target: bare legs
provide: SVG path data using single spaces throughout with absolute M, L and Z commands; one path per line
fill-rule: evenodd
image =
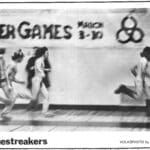
M 127 86 L 123 84 L 121 85 L 114 91 L 116 95 L 117 94 L 122 94 L 120 93 L 125 94 L 134 99 L 136 99 L 137 95 L 137 92 L 127 87 Z
M 49 95 L 48 91 L 45 86 L 42 82 L 42 79 L 38 77 L 34 77 L 32 80 L 32 99 L 33 105 L 36 105 L 38 101 L 39 95 L 42 94 L 43 98 L 42 110 L 42 114 L 46 117 L 52 116 L 52 112 L 51 114 L 49 113 L 48 115 L 49 103 Z
M 16 93 L 13 88 L 14 87 L 9 88 L 9 87 L 6 83 L 3 87 L 2 85 L 2 89 L 7 98 L 8 99 L 0 98 L 0 102 L 1 101 L 5 104 L 5 108 L 2 110 L 1 115 L 3 117 L 9 113 L 10 113 L 10 112 L 12 109 L 14 105 L 17 98 L 27 99 L 31 100 L 32 98 L 31 96 L 23 93 Z
M 1 115 L 2 117 L 8 114 L 12 109 L 12 108 L 14 105 L 16 99 L 16 95 L 13 88 L 9 88 L 9 87 L 6 83 L 3 87 L 2 85 L 2 89 L 8 99 L 8 100 L 5 101 L 10 103 L 9 104 L 5 106 L 6 107 L 2 110 Z

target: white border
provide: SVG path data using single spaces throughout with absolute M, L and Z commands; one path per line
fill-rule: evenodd
M 150 144 L 134 143 L 136 144 L 121 144 L 120 141 L 123 140 L 129 141 L 130 140 L 134 140 L 138 141 L 142 140 L 146 140 L 150 142 L 150 133 L 148 132 L 57 132 L 53 133 L 43 132 L 33 132 L 27 132 L 11 133 L 3 132 L 5 133 L 0 133 L 0 138 L 3 139 L 8 139 L 12 138 L 17 139 L 28 139 L 26 138 L 30 137 L 33 139 L 39 139 L 37 138 L 45 139 L 45 137 L 48 141 L 48 145 L 33 145 L 26 146 L 18 145 L 0 145 L 0 148 L 117 148 L 136 147 L 150 147 Z M 71 3 L 73 4 L 69 3 L 64 4 L 60 3 L 38 3 L 30 4 L 24 3 L 16 4 L 18 3 L 10 4 L 6 3 L 8 4 L 1 3 L 0 5 L 0 9 L 105 9 L 109 8 L 107 9 L 113 8 L 111 9 L 120 8 L 150 8 L 150 2 L 140 2 L 136 3 Z
M 0 3 L 0 9 L 108 9 L 113 8 L 111 9 L 120 8 L 150 8 L 150 1 L 148 2 L 141 2 L 133 3 L 135 2 L 129 3 L 125 2 L 121 3 Z
M 28 132 L 30 133 L 24 132 L 17 132 L 13 133 L 3 133 L 0 138 L 0 140 L 5 139 L 9 139 L 13 138 L 19 140 L 19 139 L 26 140 L 30 137 L 32 139 L 47 139 L 48 144 L 46 145 L 18 145 L 20 144 L 14 145 L 0 145 L 0 149 L 3 148 L 38 148 L 42 149 L 47 148 L 109 148 L 115 148 L 121 150 L 121 148 L 136 148 L 140 147 L 141 149 L 139 150 L 142 150 L 142 148 L 147 148 L 146 150 L 150 149 L 150 134 L 147 132 L 120 132 L 65 132 L 53 132 L 49 133 L 45 132 L 37 133 L 39 132 L 34 133 Z M 121 141 L 125 141 L 122 144 Z

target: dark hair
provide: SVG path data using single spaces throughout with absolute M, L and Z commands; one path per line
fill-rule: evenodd
M 15 60 L 19 58 L 23 58 L 24 56 L 24 55 L 21 49 L 19 49 L 16 53 L 15 51 L 12 57 L 11 56 L 12 60 Z
M 46 51 L 48 51 L 47 47 L 33 47 L 33 49 L 37 50 L 35 52 L 35 56 L 30 57 L 28 61 L 26 66 L 27 76 L 27 88 L 30 89 L 32 88 L 32 78 L 34 77 L 35 73 L 36 72 L 32 69 L 31 69 L 35 64 L 36 59 L 44 55 Z
M 46 51 L 48 51 L 47 47 L 36 47 L 35 57 L 38 58 L 44 55 Z
M 36 58 L 34 56 L 29 58 L 26 66 L 27 76 L 27 88 L 30 89 L 32 88 L 32 78 L 34 77 L 35 71 L 31 68 L 34 66 Z
M 140 52 L 141 57 L 146 57 L 147 59 L 149 55 L 150 57 L 150 47 L 146 46 L 141 53 Z
M 0 48 L 0 54 L 5 54 L 5 50 L 7 49 L 3 48 Z
M 48 88 L 52 85 L 51 84 L 49 77 L 49 72 L 45 71 L 45 77 L 43 79 L 43 83 L 45 84 L 46 88 Z M 49 60 L 47 59 L 49 58 L 45 58 L 44 61 L 44 65 L 46 69 L 51 69 L 51 65 Z

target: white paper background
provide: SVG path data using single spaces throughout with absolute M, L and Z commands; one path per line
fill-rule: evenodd
M 106 147 L 108 148 L 113 147 L 117 148 L 118 147 L 150 147 L 149 145 L 143 144 L 126 144 L 124 145 L 119 143 L 120 140 L 148 140 L 149 142 L 150 136 L 149 132 L 108 132 L 110 133 L 102 132 L 92 132 L 68 133 L 41 133 L 43 134 L 35 133 L 36 134 L 30 133 L 25 133 L 21 132 L 19 133 L 0 133 L 0 137 L 6 139 L 11 137 L 18 138 L 26 138 L 30 136 L 30 137 L 37 138 L 47 138 L 49 142 L 48 143 L 47 148 L 80 148 L 101 148 Z M 44 9 L 49 8 L 61 8 L 65 9 L 70 8 L 89 8 L 93 9 L 98 8 L 102 8 L 104 9 L 109 7 L 110 8 L 118 7 L 116 8 L 132 7 L 150 7 L 150 3 L 136 3 L 126 4 L 122 4 L 116 3 L 118 4 L 113 4 L 107 3 L 109 4 L 22 4 L 0 4 L 0 8 L 11 9 L 22 9 L 20 8 L 25 9 L 34 8 L 38 9 L 40 8 Z M 23 148 L 21 145 L 21 147 L 17 145 L 14 147 Z M 13 147 L 13 146 L 8 146 L 7 148 Z M 4 148 L 4 146 L 0 146 L 2 148 Z M 44 148 L 43 146 L 40 148 Z

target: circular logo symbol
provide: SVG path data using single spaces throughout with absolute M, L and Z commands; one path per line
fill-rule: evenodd
M 118 42 L 123 43 L 128 43 L 130 41 L 136 43 L 140 42 L 142 41 L 144 36 L 144 32 L 142 31 L 143 30 L 137 27 L 137 23 L 136 19 L 132 16 L 127 16 L 124 18 L 123 19 L 121 23 L 121 29 L 118 30 L 116 34 L 116 40 L 117 38 Z

